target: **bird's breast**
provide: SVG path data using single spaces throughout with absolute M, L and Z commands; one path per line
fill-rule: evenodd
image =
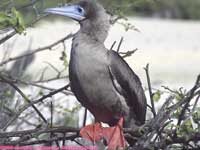
M 69 74 L 72 90 L 79 101 L 93 113 L 97 119 L 104 122 L 108 122 L 114 118 L 119 116 L 119 115 L 127 113 L 128 110 L 127 105 L 123 105 L 122 99 L 116 91 L 109 73 L 108 62 L 107 49 L 99 49 L 104 47 L 96 46 L 82 45 L 78 45 L 72 49 L 69 70 Z
M 93 47 L 81 45 L 79 45 L 79 46 L 73 49 L 72 50 L 70 62 L 71 62 L 70 65 L 71 63 L 70 69 L 74 75 L 75 76 L 77 76 L 79 82 L 82 83 L 82 86 L 86 86 L 87 84 L 87 88 L 94 87 L 92 86 L 97 86 L 95 82 L 99 82 L 99 80 L 103 80 L 108 79 L 108 70 L 107 65 L 108 67 L 108 62 L 106 52 L 101 52 L 95 49 L 99 48 L 97 47 Z

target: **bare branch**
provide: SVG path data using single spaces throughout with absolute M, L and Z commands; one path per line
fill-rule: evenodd
M 149 65 L 148 63 L 144 69 L 146 73 L 148 86 L 149 92 L 151 103 L 151 108 L 154 118 L 156 115 L 156 113 L 154 104 L 153 95 L 152 91 L 150 78 L 149 73 Z
M 23 55 L 17 56 L 12 58 L 8 58 L 8 59 L 1 62 L 0 65 L 1 66 L 2 66 L 8 63 L 22 58 L 25 57 L 38 53 L 46 50 L 50 50 L 55 46 L 63 42 L 68 39 L 72 38 L 74 35 L 75 34 L 70 34 L 61 39 L 47 46 L 44 46 L 44 47 L 33 50 L 30 51 L 30 52 Z
M 117 50 L 118 54 L 119 53 L 120 49 L 121 46 L 124 38 L 122 37 L 121 37 Z
M 0 40 L 0 45 L 11 38 L 15 35 L 16 35 L 17 32 L 15 31 L 13 31 L 1 39 Z
M 47 124 L 48 122 L 47 121 L 40 111 L 36 108 L 34 104 L 31 103 L 31 99 L 30 101 L 29 98 L 15 85 L 7 79 L 0 75 L 1 80 L 0 81 L 0 82 L 4 82 L 9 84 L 11 86 L 23 97 L 26 102 L 28 102 L 31 106 L 37 113 L 42 120 Z
M 195 98 L 197 93 L 199 94 L 199 85 L 200 77 L 198 77 L 196 82 L 192 89 L 188 91 L 183 99 L 172 105 L 172 101 L 175 100 L 175 96 L 171 96 L 167 99 L 154 118 L 147 122 L 141 127 L 136 128 L 132 129 L 124 129 L 125 137 L 130 139 L 131 138 L 136 140 L 136 142 L 132 148 L 137 149 L 145 150 L 149 150 L 153 148 L 156 149 L 164 149 L 175 144 L 192 145 L 188 142 L 194 142 L 193 148 L 196 148 L 195 142 L 198 142 L 200 139 L 200 132 L 192 132 L 188 134 L 185 134 L 177 136 L 173 136 L 176 129 L 169 130 L 168 125 L 174 121 L 170 119 L 174 111 L 191 101 L 191 99 Z M 9 145 L 30 145 L 47 143 L 59 141 L 71 140 L 76 141 L 75 138 L 79 137 L 79 133 L 80 129 L 78 128 L 62 127 L 56 127 L 56 128 L 52 126 L 52 128 L 38 128 L 30 130 L 19 131 L 11 132 L 6 132 L 0 133 L 0 138 L 5 138 L 18 137 L 18 139 L 13 139 L 9 141 L 7 140 L 0 142 L 0 144 Z M 57 93 L 69 87 L 69 85 L 48 94 L 42 97 L 36 101 L 31 102 L 32 104 L 36 104 Z M 38 136 L 43 134 L 52 134 L 56 136 L 51 136 L 49 139 L 44 139 L 40 138 L 36 139 L 32 137 Z M 16 114 L 20 115 L 26 109 L 32 105 L 30 103 L 23 108 Z M 17 119 L 16 117 L 13 119 Z
M 110 48 L 110 50 L 113 50 L 114 45 L 115 47 L 116 41 L 114 41 Z
M 124 59 L 125 58 L 126 58 L 133 55 L 138 49 L 137 48 L 135 49 L 130 51 L 124 52 L 120 52 L 120 53 Z
M 83 123 L 83 128 L 86 124 L 87 116 L 87 108 L 83 108 L 85 109 L 84 113 L 84 117 L 82 118 L 84 118 Z
M 50 97 L 51 97 L 56 94 L 62 91 L 67 89 L 69 86 L 69 84 L 61 88 L 51 92 L 49 94 L 45 95 L 42 96 L 42 97 L 35 101 L 32 101 L 28 104 L 23 107 L 17 112 L 16 113 L 9 121 L 3 128 L 3 131 L 5 131 L 9 125 L 10 126 L 16 119 L 18 119 L 19 116 L 26 110 L 31 106 L 35 104 L 39 103 Z

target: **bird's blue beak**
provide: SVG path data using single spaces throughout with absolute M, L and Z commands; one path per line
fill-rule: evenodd
M 79 5 L 70 5 L 68 6 L 53 8 L 44 9 L 46 10 L 43 12 L 54 14 L 65 16 L 66 16 L 75 20 L 80 21 L 84 19 L 85 19 L 85 12 L 83 8 Z

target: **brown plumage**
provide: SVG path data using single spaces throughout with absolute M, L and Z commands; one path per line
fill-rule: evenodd
M 124 127 L 132 127 L 141 125 L 145 123 L 146 107 L 147 107 L 145 95 L 139 78 L 132 70 L 129 66 L 116 51 L 105 49 L 104 42 L 108 34 L 110 24 L 109 23 L 109 17 L 104 8 L 100 4 L 93 0 L 85 0 L 70 6 L 59 8 L 48 9 L 47 12 L 67 16 L 79 22 L 80 24 L 80 29 L 73 38 L 70 61 L 69 68 L 69 77 L 72 90 L 79 101 L 84 106 L 95 116 L 96 120 L 107 123 L 111 126 L 117 125 L 117 123 L 122 116 L 124 119 Z

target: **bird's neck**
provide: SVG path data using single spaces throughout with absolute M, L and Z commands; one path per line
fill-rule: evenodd
M 88 37 L 88 38 L 92 40 L 96 40 L 98 42 L 104 43 L 105 39 L 106 40 L 108 34 L 110 23 L 109 25 L 109 20 L 106 18 L 102 19 L 88 20 L 83 20 L 85 21 L 81 22 L 81 27 L 78 34 L 83 34 Z

